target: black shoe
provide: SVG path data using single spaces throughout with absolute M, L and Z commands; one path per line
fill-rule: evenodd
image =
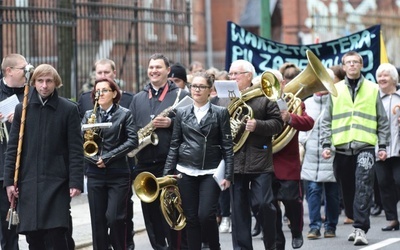
M 259 223 L 257 221 L 252 231 L 252 235 L 253 237 L 258 236 L 261 232 L 261 227 Z
M 396 221 L 389 224 L 389 225 L 381 229 L 383 231 L 396 231 L 400 229 L 400 225 L 398 221 L 396 222 Z
M 132 242 L 127 245 L 127 250 L 134 250 L 135 249 L 135 245 L 134 242 Z
M 292 240 L 292 248 L 295 249 L 301 248 L 303 244 L 303 236 L 301 235 L 298 237 L 293 237 Z
M 209 243 L 207 242 L 202 242 L 201 250 L 202 249 L 211 249 L 209 247 Z
M 371 215 L 373 216 L 377 216 L 381 214 L 382 210 L 382 206 L 375 204 L 371 210 Z

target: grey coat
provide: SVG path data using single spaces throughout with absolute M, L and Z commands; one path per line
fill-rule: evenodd
M 383 94 L 380 90 L 380 96 L 388 118 L 390 127 L 390 139 L 386 149 L 387 153 L 387 158 L 394 157 L 400 157 L 400 136 L 399 129 L 400 129 L 399 125 L 398 118 L 400 114 L 400 109 L 395 109 L 396 113 L 393 115 L 393 110 L 394 106 L 400 104 L 400 88 L 393 94 L 389 95 Z M 378 151 L 378 144 L 375 150 Z
M 308 115 L 312 117 L 315 121 L 314 128 L 311 130 L 306 132 L 302 131 L 299 132 L 299 143 L 304 144 L 305 152 L 301 173 L 301 179 L 316 182 L 336 182 L 333 171 L 334 147 L 331 147 L 332 156 L 328 159 L 323 159 L 322 154 L 323 149 L 320 142 L 321 138 L 321 118 L 322 112 L 325 112 L 325 105 L 328 98 L 328 95 L 319 96 L 315 94 L 304 101 Z
M 83 147 L 80 126 L 80 117 L 76 104 L 64 98 L 58 96 L 57 91 L 48 99 L 47 103 L 43 105 L 35 89 L 27 106 L 26 118 L 18 183 L 19 194 L 17 210 L 20 220 L 17 230 L 20 233 L 60 227 L 66 228 L 69 224 L 70 188 L 75 188 L 83 190 Z M 10 137 L 5 160 L 4 186 L 13 185 L 14 172 L 17 152 L 19 132 L 21 123 L 22 103 L 17 105 L 10 133 Z

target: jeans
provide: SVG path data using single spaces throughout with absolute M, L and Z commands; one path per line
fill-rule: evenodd
M 321 199 L 324 191 L 325 209 L 325 213 L 326 219 L 324 225 L 325 230 L 331 229 L 335 231 L 337 226 L 340 208 L 339 199 L 339 188 L 337 182 L 318 182 L 308 181 L 307 192 L 308 195 L 307 198 L 309 213 L 310 224 L 309 225 L 310 229 L 321 229 L 322 224 L 321 213 Z

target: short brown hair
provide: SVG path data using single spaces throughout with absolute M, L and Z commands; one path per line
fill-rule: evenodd
M 116 82 L 112 79 L 107 77 L 103 77 L 96 80 L 93 88 L 91 94 L 93 104 L 95 103 L 96 87 L 97 83 L 102 82 L 108 82 L 110 87 L 112 91 L 116 91 L 117 93 L 116 97 L 112 99 L 114 104 L 120 103 L 119 102 L 121 98 L 121 92 Z

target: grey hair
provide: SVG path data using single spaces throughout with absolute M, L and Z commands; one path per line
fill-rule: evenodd
M 241 66 L 244 70 L 250 72 L 252 74 L 252 78 L 256 77 L 256 74 L 254 66 L 249 62 L 245 60 L 241 59 L 237 60 L 233 62 L 232 62 L 231 66 L 233 65 L 237 65 Z
M 378 75 L 385 71 L 388 72 L 391 77 L 395 82 L 396 84 L 398 83 L 398 79 L 399 77 L 398 72 L 395 66 L 389 63 L 383 63 L 381 64 L 380 64 L 376 71 L 376 80 L 378 77 Z

